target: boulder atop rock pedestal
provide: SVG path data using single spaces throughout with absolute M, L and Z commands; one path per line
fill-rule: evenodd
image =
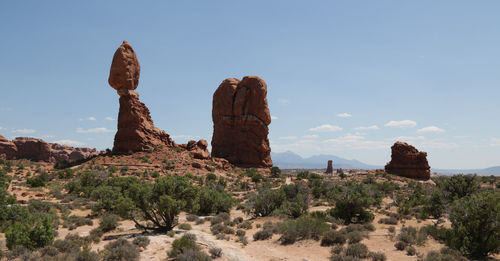
M 333 162 L 332 160 L 328 160 L 326 172 L 325 170 L 326 175 L 327 174 L 332 174 L 333 172 Z
M 110 71 L 108 82 L 118 93 L 120 97 L 120 106 L 118 118 L 118 130 L 115 136 L 113 151 L 123 153 L 143 151 L 159 146 L 175 146 L 175 144 L 167 133 L 155 127 L 148 108 L 143 103 L 139 101 L 139 94 L 134 91 L 138 87 L 140 72 L 140 66 L 135 52 L 128 42 L 124 41 L 121 46 L 117 49 L 114 55 Z
M 430 167 L 427 160 L 427 152 L 420 152 L 414 147 L 406 143 L 397 141 L 391 148 L 391 160 L 385 167 L 385 171 L 388 173 L 410 178 L 428 180 L 430 177 Z
M 0 158 L 11 159 L 15 159 L 15 157 L 17 153 L 17 149 L 16 145 L 12 142 L 6 139 L 4 136 L 0 135 Z
M 194 158 L 197 159 L 206 159 L 210 158 L 210 154 L 207 148 L 208 144 L 206 140 L 202 139 L 198 141 L 192 140 L 190 140 L 187 144 L 183 144 L 182 147 L 191 152 Z
M 214 130 L 211 144 L 212 146 L 212 156 L 226 159 L 231 163 L 243 167 L 272 167 L 272 161 L 270 155 L 270 149 L 268 137 L 268 126 L 271 122 L 271 117 L 267 102 L 267 85 L 259 76 L 246 76 L 241 81 L 235 78 L 230 78 L 223 81 L 215 92 L 213 98 L 212 116 L 214 124 Z

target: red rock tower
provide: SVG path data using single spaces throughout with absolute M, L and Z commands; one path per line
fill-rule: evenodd
M 134 91 L 138 86 L 140 73 L 140 66 L 135 52 L 132 47 L 126 40 L 122 44 L 115 52 L 111 66 L 110 73 L 108 81 L 111 87 L 118 91 L 120 106 L 118 118 L 118 129 L 115 135 L 113 151 L 125 153 L 129 152 L 144 151 L 155 146 L 163 145 L 172 147 L 174 143 L 168 134 L 161 130 L 155 127 L 148 108 L 143 103 L 139 101 L 139 94 Z
M 391 160 L 385 167 L 385 171 L 388 173 L 410 178 L 420 179 L 427 180 L 430 178 L 430 167 L 426 158 L 427 154 L 426 152 L 420 152 L 414 147 L 406 143 L 402 142 L 396 142 L 391 148 Z
M 213 95 L 213 103 L 212 116 L 214 124 L 214 130 L 211 143 L 212 147 L 212 156 L 226 159 L 231 163 L 243 167 L 272 167 L 272 161 L 270 155 L 270 149 L 268 137 L 268 126 L 271 122 L 271 117 L 267 102 L 267 85 L 259 76 L 246 76 L 241 80 L 234 78 L 230 78 L 223 81 Z
M 332 160 L 328 160 L 327 168 L 325 172 L 325 174 L 332 174 L 333 172 L 333 162 Z

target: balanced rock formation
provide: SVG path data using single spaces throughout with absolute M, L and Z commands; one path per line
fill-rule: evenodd
M 77 148 L 65 145 L 61 145 L 56 143 L 49 143 L 41 139 L 26 137 L 18 137 L 11 141 L 9 141 L 0 134 L 0 158 L 10 159 L 8 160 L 17 159 L 26 159 L 36 161 L 53 162 L 64 161 L 72 162 L 82 160 L 98 155 L 99 153 L 96 149 L 86 148 Z
M 325 170 L 325 174 L 332 174 L 333 172 L 333 162 L 332 160 L 328 160 L 326 172 Z
M 12 142 L 6 139 L 4 136 L 0 135 L 0 158 L 9 159 L 14 159 L 16 154 L 17 154 L 17 149 L 16 145 Z
M 126 40 L 122 44 L 115 52 L 111 66 L 108 82 L 118 93 L 120 97 L 120 106 L 118 118 L 118 130 L 115 136 L 113 151 L 123 153 L 140 151 L 144 151 L 157 146 L 174 146 L 175 144 L 167 133 L 155 127 L 148 108 L 143 103 L 139 101 L 139 94 L 134 91 L 138 86 L 140 73 L 140 66 L 135 52 L 131 46 Z
M 420 152 L 414 147 L 406 143 L 402 142 L 396 142 L 391 148 L 392 153 L 391 156 L 391 160 L 385 167 L 385 171 L 388 173 L 406 177 L 411 178 L 427 180 L 430 178 L 430 167 L 427 160 L 427 152 Z
M 197 159 L 208 159 L 210 158 L 210 154 L 207 148 L 208 147 L 208 143 L 206 140 L 202 139 L 198 141 L 191 140 L 186 144 L 180 145 L 184 148 L 192 153 L 194 158 Z
M 268 126 L 271 122 L 271 117 L 267 102 L 267 85 L 259 76 L 246 76 L 241 81 L 235 78 L 230 78 L 223 81 L 213 95 L 213 101 L 212 116 L 214 124 L 214 130 L 211 144 L 213 157 L 224 158 L 233 164 L 244 167 L 268 167 L 272 166 L 272 161 L 270 155 L 270 149 L 268 137 Z

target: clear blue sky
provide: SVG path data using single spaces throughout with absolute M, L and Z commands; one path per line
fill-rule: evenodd
M 123 40 L 129 41 L 137 52 L 142 69 L 138 90 L 142 101 L 149 107 L 156 125 L 172 135 L 178 144 L 190 137 L 212 140 L 211 106 L 213 93 L 224 78 L 258 74 L 267 82 L 269 105 L 274 119 L 270 126 L 270 138 L 273 152 L 292 150 L 301 155 L 328 154 L 357 159 L 367 163 L 382 165 L 390 159 L 390 145 L 396 140 L 404 140 L 429 153 L 430 165 L 435 168 L 478 168 L 500 165 L 500 1 L 367 1 L 4 1 L 0 2 L 0 129 L 0 133 L 9 138 L 17 136 L 34 136 L 48 140 L 103 149 L 112 147 L 118 111 L 118 94 L 106 83 L 113 54 Z

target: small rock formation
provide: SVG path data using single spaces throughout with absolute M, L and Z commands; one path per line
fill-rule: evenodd
M 406 177 L 411 178 L 427 180 L 430 178 L 430 167 L 426 158 L 427 156 L 427 152 L 420 152 L 414 147 L 406 143 L 397 141 L 391 148 L 392 153 L 391 156 L 391 160 L 385 167 L 385 171 L 388 173 Z
M 210 158 L 210 154 L 207 148 L 208 147 L 208 143 L 206 140 L 202 139 L 197 142 L 193 140 L 191 140 L 186 144 L 181 146 L 184 147 L 184 148 L 192 153 L 194 158 L 197 159 L 206 159 Z
M 69 162 L 72 162 L 86 159 L 99 154 L 96 149 L 84 148 L 75 148 L 70 146 L 62 145 L 55 143 L 48 143 L 45 141 L 40 139 L 27 137 L 18 137 L 11 141 L 9 141 L 0 134 L 0 158 L 3 158 L 11 160 L 16 159 L 26 159 L 34 161 L 56 162 L 65 160 Z
M 267 85 L 259 76 L 246 76 L 241 81 L 235 78 L 230 78 L 223 81 L 213 95 L 213 101 L 212 116 L 214 124 L 214 130 L 211 144 L 212 146 L 212 156 L 226 159 L 231 163 L 243 167 L 271 167 L 273 164 L 270 155 L 270 151 L 269 141 L 267 137 L 269 131 L 268 126 L 271 122 L 271 117 L 267 102 Z
M 135 52 L 131 46 L 127 41 L 123 41 L 122 45 L 115 52 L 111 66 L 108 82 L 118 92 L 120 105 L 118 120 L 118 130 L 115 136 L 113 151 L 125 153 L 131 152 L 144 151 L 157 146 L 174 146 L 175 144 L 166 132 L 155 127 L 148 108 L 143 103 L 139 101 L 139 94 L 134 91 L 138 86 L 140 73 L 140 66 Z
M 12 142 L 16 145 L 17 149 L 16 159 L 28 159 L 34 161 L 42 161 L 51 162 L 51 149 L 50 145 L 46 142 L 40 139 L 25 137 L 16 137 Z
M 4 136 L 0 135 L 0 158 L 11 159 L 15 158 L 15 156 L 17 153 L 17 149 L 16 145 L 12 142 L 6 139 Z
M 332 160 L 328 160 L 327 168 L 325 172 L 327 174 L 332 174 L 333 172 L 333 162 Z

